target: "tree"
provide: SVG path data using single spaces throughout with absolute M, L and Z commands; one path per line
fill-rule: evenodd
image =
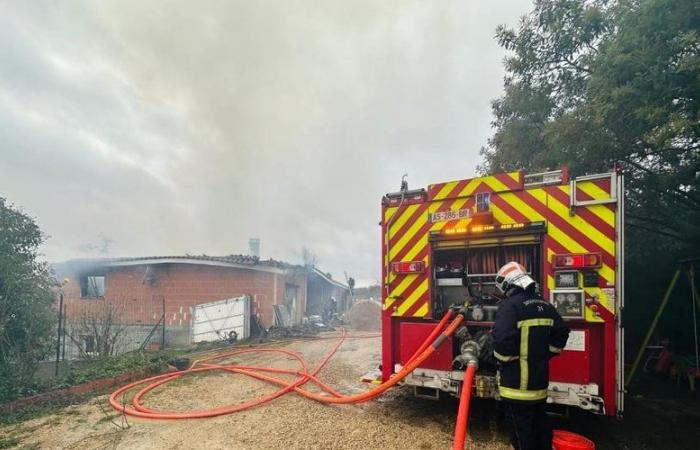
M 71 322 L 66 324 L 68 336 L 79 351 L 81 359 L 89 359 L 107 357 L 120 353 L 118 346 L 119 340 L 126 331 L 126 326 L 123 322 L 123 307 L 107 300 L 100 300 L 98 304 L 83 308 Z
M 23 387 L 29 385 L 36 368 L 37 362 L 45 358 L 51 350 L 54 339 L 56 312 L 54 308 L 55 297 L 53 291 L 56 284 L 47 264 L 39 260 L 38 248 L 45 238 L 33 219 L 12 205 L 8 204 L 4 198 L 0 198 L 0 401 L 10 399 L 20 395 Z
M 533 11 L 522 19 L 517 29 L 497 28 L 498 43 L 511 52 L 505 61 L 506 75 L 503 96 L 492 103 L 495 133 L 482 150 L 482 172 L 524 169 L 531 172 L 568 166 L 574 175 L 611 170 L 614 165 L 622 165 L 626 174 L 627 275 L 634 277 L 628 285 L 628 298 L 636 298 L 627 305 L 627 323 L 644 328 L 668 281 L 679 257 L 700 256 L 700 9 L 695 2 L 686 0 L 535 0 Z

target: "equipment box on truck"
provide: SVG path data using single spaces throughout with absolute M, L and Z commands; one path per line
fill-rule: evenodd
M 465 328 L 453 336 L 405 380 L 419 395 L 437 397 L 441 391 L 458 396 L 464 371 L 459 362 L 460 345 L 465 336 L 482 344 L 473 396 L 497 398 L 496 372 L 497 366 L 490 343 L 490 333 L 500 299 L 494 285 L 496 270 L 508 261 L 516 261 L 523 265 L 537 282 L 543 297 L 552 303 L 571 328 L 569 340 L 561 355 L 551 360 L 548 402 L 577 407 L 600 414 L 621 416 L 623 409 L 623 332 L 621 318 L 624 296 L 623 273 L 623 175 L 618 171 L 569 179 L 566 169 L 536 174 L 513 172 L 430 185 L 427 189 L 408 190 L 404 185 L 398 193 L 387 194 L 382 200 L 383 309 L 382 316 L 382 377 L 385 382 L 407 362 L 451 306 L 463 306 L 466 312 Z

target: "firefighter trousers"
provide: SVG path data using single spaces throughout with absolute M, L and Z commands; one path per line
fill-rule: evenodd
M 510 422 L 511 426 L 511 443 L 516 450 L 552 450 L 552 429 L 545 411 L 545 402 L 520 403 L 512 402 L 504 402 L 506 420 Z

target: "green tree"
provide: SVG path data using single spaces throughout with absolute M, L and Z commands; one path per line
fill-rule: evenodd
M 700 255 L 700 3 L 689 0 L 535 0 L 533 11 L 522 19 L 517 29 L 497 28 L 498 43 L 508 50 L 504 95 L 492 103 L 495 133 L 482 150 L 484 159 L 480 169 L 485 172 L 524 168 L 530 172 L 569 166 L 575 175 L 609 170 L 620 164 L 626 172 L 628 280 L 628 298 L 637 298 L 636 302 L 628 302 L 628 323 L 637 321 L 640 328 L 644 327 L 674 268 L 674 261 L 681 257 Z
M 57 285 L 46 263 L 39 261 L 38 248 L 45 238 L 32 219 L 0 197 L 0 401 L 11 399 L 21 394 L 24 387 L 31 385 L 31 379 L 36 369 L 36 364 L 48 355 L 55 337 L 54 326 L 56 316 L 53 289 Z

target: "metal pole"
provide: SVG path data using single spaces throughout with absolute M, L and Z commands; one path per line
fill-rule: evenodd
M 165 299 L 163 295 L 161 295 L 162 301 L 162 329 L 161 346 L 161 350 L 165 350 Z
M 693 316 L 694 339 L 695 349 L 695 366 L 696 368 L 700 367 L 700 362 L 698 346 L 697 318 L 696 313 L 696 303 L 697 299 L 696 297 L 695 280 L 694 267 L 692 263 L 691 263 L 688 270 L 688 274 L 690 279 L 691 287 L 692 306 Z
M 636 371 L 650 339 L 665 308 L 681 272 L 681 268 L 676 270 L 676 271 L 670 283 L 663 299 L 648 331 L 639 350 L 625 382 L 625 387 L 628 387 Z
M 60 291 L 59 296 L 58 326 L 57 337 L 56 351 L 55 372 L 55 377 L 58 377 L 59 371 L 59 366 L 61 346 L 61 340 L 62 328 L 63 324 L 62 322 L 63 302 L 64 300 L 63 291 Z
M 66 312 L 64 307 L 63 316 L 63 323 L 62 344 L 62 349 L 61 360 L 65 361 L 66 337 L 67 339 L 66 322 Z

